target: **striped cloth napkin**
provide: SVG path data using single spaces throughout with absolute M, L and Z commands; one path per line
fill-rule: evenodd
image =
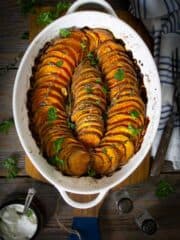
M 180 71 L 180 0 L 130 0 L 131 3 L 130 8 L 131 13 L 141 20 L 150 33 L 154 40 L 154 59 L 158 67 L 161 82 L 162 98 L 162 107 L 160 123 L 156 137 L 152 147 L 152 155 L 155 155 L 158 147 L 161 136 L 167 121 L 172 112 L 173 108 L 173 104 L 174 82 L 172 71 L 172 55 L 178 52 L 178 56 L 176 60 L 178 61 L 178 71 Z M 174 123 L 174 127 L 172 135 L 168 149 L 167 148 L 166 160 L 172 161 L 174 169 L 180 169 L 180 119 L 179 115 L 176 110 L 176 114 Z

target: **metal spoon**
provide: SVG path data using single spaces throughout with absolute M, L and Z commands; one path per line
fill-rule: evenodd
M 33 198 L 36 193 L 36 190 L 33 188 L 29 188 L 28 191 L 28 193 L 26 197 L 24 207 L 23 212 L 18 212 L 18 214 L 25 215 L 27 213 L 27 209 L 28 210 Z

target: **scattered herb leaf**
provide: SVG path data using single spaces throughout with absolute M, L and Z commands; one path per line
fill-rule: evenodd
M 60 2 L 51 10 L 45 12 L 39 13 L 41 14 L 37 17 L 37 21 L 39 25 L 47 25 L 54 21 L 56 19 L 64 12 L 68 9 L 71 4 L 69 2 L 63 1 L 61 2 Z
M 66 11 L 67 11 L 71 4 L 70 2 L 66 1 L 59 1 L 61 2 L 57 3 L 54 16 L 56 16 L 56 18 L 58 18 L 60 14 L 61 14 Z
M 48 12 L 44 12 L 40 13 L 38 17 L 37 18 L 37 23 L 40 25 L 44 25 L 44 26 L 49 24 L 54 21 L 54 20 L 53 16 L 52 11 L 46 11 Z
M 63 60 L 60 60 L 56 62 L 56 66 L 61 67 L 63 64 Z
M 128 127 L 128 128 L 130 131 L 132 135 L 132 136 L 136 136 L 140 133 L 141 129 L 133 127 L 133 126 L 129 124 Z
M 131 117 L 135 119 L 139 117 L 139 112 L 136 110 L 132 110 L 130 113 Z
M 57 109 L 53 106 L 51 107 L 49 107 L 48 112 L 48 121 L 53 121 L 57 119 Z
M 98 64 L 98 60 L 95 56 L 93 52 L 89 52 L 87 55 L 87 56 L 89 60 L 91 65 L 94 66 Z
M 80 44 L 81 47 L 84 51 L 87 47 L 87 43 L 84 41 L 83 40 Z
M 103 148 L 102 151 L 104 154 L 107 154 L 107 149 L 105 148 Z
M 96 102 L 96 105 L 100 105 L 101 103 L 101 101 L 100 100 L 96 100 L 95 104 Z
M 7 171 L 7 178 L 15 178 L 17 175 L 19 171 L 17 164 L 17 159 L 13 157 L 10 157 L 6 159 L 3 161 L 3 166 Z
M 0 123 L 0 132 L 3 133 L 8 134 L 8 133 L 10 129 L 14 124 L 14 123 L 13 119 L 9 119 L 11 120 L 6 120 Z
M 60 29 L 59 33 L 60 37 L 65 38 L 70 36 L 71 35 L 71 31 L 68 29 Z
M 29 208 L 28 207 L 26 214 L 26 215 L 29 219 L 33 214 L 33 210 Z
M 119 81 L 122 81 L 124 78 L 125 73 L 123 69 L 119 68 L 114 75 L 114 78 Z
M 74 123 L 68 119 L 67 121 L 68 127 L 69 128 L 73 130 L 75 129 L 75 123 Z
M 64 166 L 64 160 L 61 159 L 56 155 L 50 159 L 50 163 L 54 165 L 59 165 Z
M 29 39 L 29 32 L 28 31 L 24 32 L 21 36 L 21 39 L 25 40 Z
M 85 89 L 88 94 L 92 94 L 93 92 L 93 90 L 91 86 L 86 86 Z
M 90 167 L 89 166 L 88 170 L 87 174 L 88 172 L 88 176 L 93 177 L 97 174 L 96 173 L 95 170 Z
M 102 82 L 101 78 L 98 78 L 94 81 L 97 83 L 101 83 Z
M 62 137 L 60 138 L 58 138 L 54 143 L 54 148 L 56 153 L 60 153 L 58 152 L 61 151 L 63 142 L 64 142 L 64 138 Z
M 169 196 L 170 194 L 175 192 L 175 188 L 168 182 L 165 180 L 161 180 L 158 184 L 155 192 L 156 196 L 160 198 L 164 198 Z
M 104 93 L 105 94 L 109 93 L 108 92 L 108 87 L 106 86 L 102 86 L 102 90 Z

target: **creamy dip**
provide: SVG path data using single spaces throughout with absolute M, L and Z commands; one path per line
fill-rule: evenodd
M 27 240 L 32 238 L 36 232 L 37 230 L 38 224 L 38 220 L 36 215 L 33 209 L 29 208 L 28 214 L 24 215 L 18 214 L 23 212 L 24 206 L 23 204 L 11 204 L 7 206 L 6 206 L 0 210 L 0 236 L 5 240 Z

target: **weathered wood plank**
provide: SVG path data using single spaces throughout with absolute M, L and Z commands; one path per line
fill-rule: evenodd
M 110 192 L 101 208 L 99 217 L 102 240 L 115 240 L 119 239 L 134 240 L 138 239 L 139 240 L 152 239 L 157 240 L 170 240 L 168 239 L 178 240 L 180 233 L 180 223 L 179 219 L 180 205 L 180 181 L 179 174 L 162 176 L 159 178 L 151 178 L 145 184 L 133 185 L 127 188 L 125 188 L 133 199 L 134 206 L 134 210 L 128 214 L 120 215 L 116 208 L 115 199 L 115 193 Z M 19 192 L 27 192 L 28 187 L 35 187 L 37 191 L 37 196 L 40 201 L 46 210 L 47 217 L 48 221 L 43 230 L 37 238 L 39 240 L 46 240 L 59 239 L 63 240 L 67 239 L 67 234 L 60 230 L 56 222 L 54 215 L 55 208 L 59 193 L 50 185 L 41 183 L 29 178 L 18 178 L 8 181 L 6 179 L 0 178 L 1 193 L 0 196 L 0 205 L 7 196 L 18 191 Z M 159 228 L 156 234 L 150 237 L 142 233 L 137 227 L 134 221 L 135 210 L 138 208 L 147 209 L 156 220 L 159 226 Z M 158 181 L 164 178 L 175 187 L 176 193 L 163 200 L 158 199 L 155 195 L 155 191 Z M 62 223 L 64 223 L 66 227 L 70 227 L 73 216 L 73 209 L 64 202 L 60 196 L 60 210 L 61 214 L 60 218 Z
M 126 189 L 129 193 L 133 200 L 134 208 L 132 212 L 128 214 L 120 215 L 116 207 L 114 199 L 117 193 L 109 194 L 104 203 L 101 209 L 100 214 L 101 234 L 103 240 L 108 240 L 123 239 L 130 240 L 139 239 L 137 240 L 152 239 L 156 240 L 163 239 L 167 240 L 170 239 L 179 239 L 180 229 L 179 217 L 180 203 L 178 200 L 180 196 L 180 179 L 178 174 L 173 176 L 167 175 L 165 178 L 169 182 L 174 186 L 175 186 L 176 192 L 167 198 L 161 200 L 156 197 L 155 192 L 156 187 L 160 179 L 164 179 L 163 175 L 159 178 L 150 178 L 146 183 L 132 186 Z M 157 233 L 150 237 L 142 233 L 138 228 L 135 223 L 135 216 L 137 216 L 138 209 L 146 209 L 156 220 L 159 226 Z
M 20 175 L 25 175 L 24 166 L 24 161 L 23 156 L 24 158 L 24 152 L 21 146 L 16 132 L 15 127 L 12 127 L 7 135 L 1 133 L 0 136 L 0 176 L 5 176 L 7 172 L 2 169 L 2 164 L 1 164 L 3 160 L 11 156 L 16 156 L 18 159 L 18 166 L 20 169 Z M 7 119 L 11 118 L 13 114 L 12 113 L 12 100 L 13 86 L 16 73 L 16 70 L 12 70 L 0 77 L 0 122 Z

